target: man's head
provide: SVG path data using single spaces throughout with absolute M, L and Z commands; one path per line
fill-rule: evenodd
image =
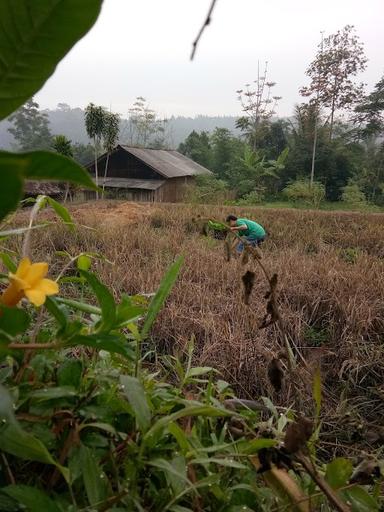
M 226 219 L 226 222 L 232 227 L 236 225 L 237 217 L 234 215 L 228 215 Z

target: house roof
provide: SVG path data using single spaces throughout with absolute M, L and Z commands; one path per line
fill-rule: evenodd
M 165 180 L 143 180 L 135 179 L 113 178 L 107 178 L 105 181 L 105 187 L 112 188 L 138 189 L 149 190 L 156 190 L 162 186 L 165 182 Z M 103 181 L 99 179 L 99 186 L 103 186 Z
M 41 195 L 39 194 L 48 195 L 59 195 L 62 191 L 58 183 L 47 182 L 43 181 L 29 181 L 29 180 L 25 182 L 24 191 L 24 195 Z
M 167 178 L 194 176 L 204 174 L 211 174 L 209 170 L 197 163 L 178 152 L 174 150 L 149 149 L 132 147 L 124 145 L 121 145 L 117 148 L 121 148 L 131 154 L 145 163 L 161 175 Z

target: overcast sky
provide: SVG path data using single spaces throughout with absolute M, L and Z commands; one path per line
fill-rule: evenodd
M 274 93 L 283 97 L 277 112 L 283 116 L 291 115 L 294 104 L 301 100 L 297 89 L 306 83 L 305 70 L 315 54 L 320 38 L 320 32 L 333 33 L 347 24 L 355 25 L 358 34 L 365 45 L 368 67 L 362 78 L 368 85 L 368 89 L 378 81 L 384 70 L 384 33 L 383 26 L 384 4 L 383 0 L 244 0 L 218 0 L 211 24 L 205 31 L 193 63 L 189 59 L 192 42 L 206 15 L 211 0 L 104 0 L 102 12 L 95 26 L 72 50 L 58 67 L 54 75 L 36 97 L 42 107 L 54 108 L 58 102 L 65 102 L 74 107 L 83 107 L 91 101 L 126 115 L 136 96 L 143 95 L 160 115 L 238 115 L 240 110 L 235 91 L 257 77 L 257 62 L 269 61 L 269 78 L 277 83 Z

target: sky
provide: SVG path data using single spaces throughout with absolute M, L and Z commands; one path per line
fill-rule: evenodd
M 151 107 L 161 116 L 240 115 L 241 110 L 236 91 L 257 78 L 257 65 L 268 61 L 269 79 L 277 83 L 274 89 L 275 94 L 283 97 L 277 109 L 277 115 L 288 116 L 292 114 L 294 104 L 301 101 L 298 89 L 308 82 L 304 72 L 314 57 L 323 31 L 326 35 L 337 31 L 347 24 L 354 25 L 369 59 L 367 70 L 361 77 L 369 91 L 384 73 L 384 32 L 382 25 L 384 10 L 384 0 L 321 0 L 316 2 L 307 0 L 218 0 L 211 23 L 204 32 L 193 62 L 189 58 L 193 41 L 206 16 L 211 0 L 104 0 L 102 11 L 94 27 L 68 54 L 36 97 L 42 108 L 55 108 L 59 102 L 66 102 L 72 107 L 84 107 L 90 102 L 102 105 L 125 116 L 138 95 L 145 97 Z

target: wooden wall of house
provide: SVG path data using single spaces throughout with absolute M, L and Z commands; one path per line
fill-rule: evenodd
M 186 187 L 193 182 L 193 177 L 178 177 L 176 178 L 169 178 L 160 188 L 156 190 L 155 195 L 155 201 L 164 202 L 180 202 L 184 200 L 186 191 Z
M 139 179 L 164 179 L 163 177 L 134 156 L 121 149 L 111 153 L 108 166 L 108 177 Z M 99 159 L 98 164 L 98 171 L 100 177 L 104 175 L 105 162 L 106 158 L 104 157 Z M 94 163 L 89 168 L 92 174 L 95 174 Z

